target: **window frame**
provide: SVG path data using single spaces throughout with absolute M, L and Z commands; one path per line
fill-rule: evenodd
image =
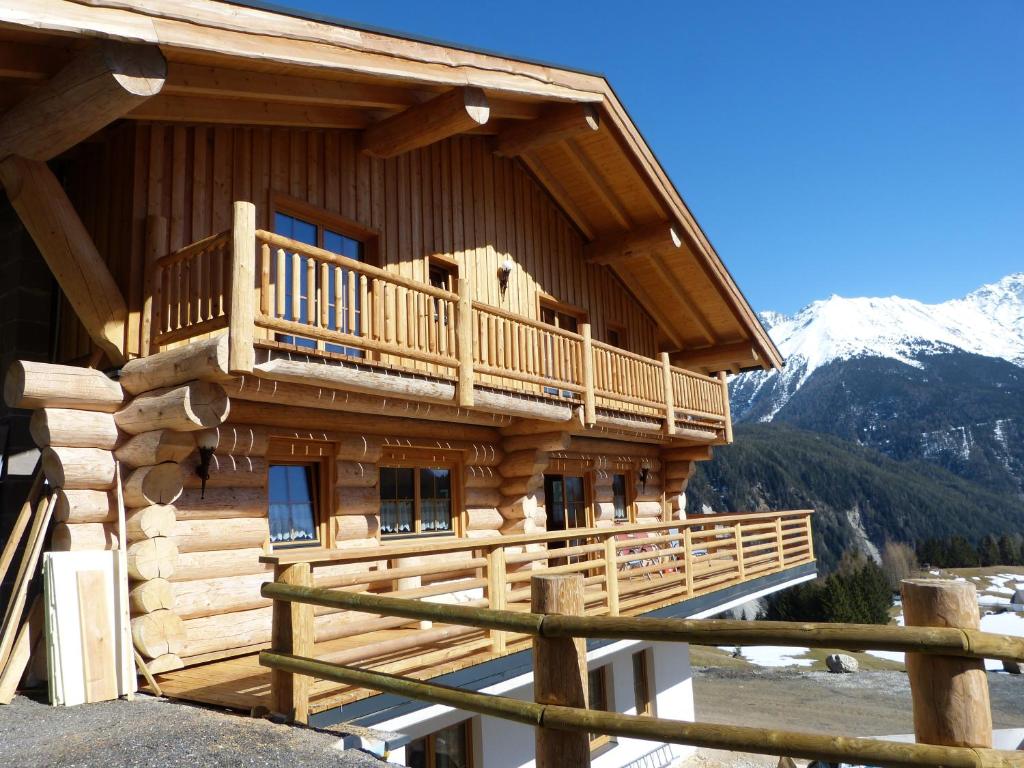
M 631 470 L 614 470 L 610 472 L 612 479 L 611 489 L 613 510 L 613 523 L 620 525 L 630 524 L 635 522 L 635 499 L 636 495 L 635 484 L 630 482 Z M 615 477 L 622 476 L 624 485 L 623 492 L 625 517 L 621 518 L 615 517 Z
M 463 463 L 461 457 L 453 454 L 443 454 L 421 449 L 405 449 L 400 451 L 385 451 L 378 463 L 379 473 L 389 468 L 424 469 L 447 469 L 450 474 L 451 506 L 452 530 L 446 531 L 424 532 L 420 530 L 421 521 L 420 500 L 420 479 L 418 470 L 413 479 L 414 500 L 414 531 L 405 533 L 384 533 L 382 529 L 382 510 L 378 506 L 378 539 L 382 541 L 395 541 L 408 539 L 439 538 L 462 538 L 466 529 L 465 512 L 463 508 Z
M 573 318 L 577 325 L 577 329 L 570 332 L 579 334 L 578 325 L 589 322 L 589 315 L 587 311 L 580 307 L 563 302 L 547 294 L 540 294 L 538 298 L 537 320 L 550 326 L 542 317 L 545 309 L 555 312 L 556 321 L 559 315 L 565 315 Z M 552 327 L 566 330 L 556 323 Z
M 628 342 L 628 331 L 625 326 L 617 323 L 607 322 L 605 329 L 605 339 L 608 344 L 622 350 L 629 351 Z M 618 337 L 617 342 L 612 340 L 611 335 L 614 334 Z
M 609 662 L 588 671 L 587 708 L 594 711 L 615 712 L 612 694 L 612 663 Z M 608 734 L 588 734 L 590 750 L 592 755 L 608 748 L 617 741 Z M 602 707 L 595 706 L 594 692 L 590 683 L 594 676 L 601 680 Z
M 652 694 L 653 662 L 652 648 L 645 648 L 632 654 L 632 661 L 635 709 L 638 716 L 655 716 L 655 709 L 656 701 Z M 637 675 L 638 670 L 642 673 Z
M 269 552 L 313 547 L 328 548 L 333 546 L 333 534 L 330 524 L 332 509 L 324 504 L 333 505 L 334 480 L 333 476 L 335 447 L 332 443 L 301 440 L 282 440 L 272 437 L 266 458 L 266 513 L 269 528 L 269 475 L 271 466 L 308 466 L 314 468 L 313 501 L 314 528 L 317 535 L 312 541 L 271 542 L 269 532 L 263 549 Z
M 324 248 L 324 230 L 328 229 L 351 239 L 359 241 L 362 246 L 362 263 L 380 267 L 380 231 L 304 200 L 279 192 L 271 190 L 269 196 L 269 226 L 272 230 L 274 220 L 277 213 L 300 219 L 314 226 L 317 232 L 317 240 L 316 247 Z
M 473 724 L 474 719 L 470 718 L 452 724 L 446 727 L 409 741 L 406 745 L 405 765 L 408 766 L 409 757 L 408 752 L 408 746 L 421 741 L 425 742 L 427 762 L 426 768 L 436 768 L 436 739 L 440 731 L 447 730 L 455 727 L 462 726 L 464 731 L 464 747 L 467 760 L 467 768 L 474 768 L 476 761 L 474 750 Z

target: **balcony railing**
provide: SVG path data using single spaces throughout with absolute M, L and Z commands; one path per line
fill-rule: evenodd
M 469 282 L 459 279 L 453 292 L 254 227 L 238 210 L 249 204 L 236 204 L 236 220 L 232 230 L 204 239 L 157 260 L 152 273 L 151 352 L 230 326 L 233 370 L 251 370 L 253 345 L 282 348 L 398 369 L 455 381 L 460 405 L 472 406 L 474 385 L 581 404 L 587 424 L 594 424 L 598 408 L 664 421 L 664 432 L 711 443 L 730 440 L 727 381 L 671 366 L 666 353 L 655 360 L 592 339 L 588 323 L 572 333 L 471 299 Z

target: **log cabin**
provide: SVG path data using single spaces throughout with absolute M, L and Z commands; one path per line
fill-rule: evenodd
M 29 489 L 37 456 L 55 502 L 47 550 L 125 550 L 134 646 L 167 696 L 250 712 L 273 710 L 271 674 L 256 657 L 273 643 L 277 614 L 260 587 L 302 562 L 316 586 L 512 610 L 529 610 L 529 578 L 536 573 L 581 573 L 587 614 L 704 617 L 815 576 L 809 511 L 687 515 L 684 490 L 695 465 L 732 440 L 727 374 L 783 362 L 725 266 L 604 77 L 256 4 L 213 0 L 8 0 L 0 10 L 0 167 L 4 286 L 0 285 L 6 408 L 3 415 L 5 534 Z M 529 644 L 515 635 L 318 608 L 312 622 L 317 657 L 528 698 L 531 682 Z M 300 718 L 312 724 L 357 723 L 392 735 L 363 743 L 409 765 L 530 765 L 526 727 L 315 680 Z M 693 719 L 687 647 L 604 641 L 588 645 L 590 707 Z M 594 765 L 669 765 L 683 753 L 663 744 L 602 737 L 594 740 Z

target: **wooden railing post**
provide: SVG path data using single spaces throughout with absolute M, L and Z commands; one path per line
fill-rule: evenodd
M 676 434 L 675 409 L 675 402 L 672 375 L 672 368 L 668 352 L 662 352 L 659 356 L 661 361 L 662 367 L 665 394 L 664 398 L 666 411 L 664 428 L 665 434 L 670 436 Z
M 691 528 L 688 526 L 684 528 L 684 547 L 685 569 L 685 578 L 686 594 L 693 597 L 693 557 L 692 534 Z
M 811 515 L 807 513 L 804 517 L 806 533 L 808 545 L 808 555 L 809 559 L 813 560 L 815 556 L 814 554 L 813 535 Z
M 487 554 L 487 571 L 488 607 L 493 610 L 504 610 L 506 606 L 506 572 L 505 551 L 503 547 L 497 545 Z M 489 631 L 492 644 L 492 652 L 499 654 L 505 653 L 506 647 L 506 631 L 493 629 Z
M 736 523 L 733 529 L 736 545 L 736 552 L 738 567 L 738 571 L 740 580 L 745 579 L 745 569 L 743 549 L 742 538 L 742 527 L 740 523 Z
M 588 697 L 588 677 L 585 641 L 580 638 L 547 638 L 537 635 L 533 641 L 534 691 L 536 703 L 586 708 Z M 584 592 L 582 574 L 535 576 L 531 578 L 531 611 L 542 614 L 582 615 L 584 611 Z M 540 727 L 536 728 L 536 768 L 588 767 L 591 763 L 588 733 L 565 731 Z
M 779 568 L 782 569 L 785 567 L 785 561 L 784 546 L 782 531 L 782 520 L 781 516 L 776 518 L 775 525 L 776 543 L 778 554 Z
M 619 615 L 619 589 L 617 560 L 618 552 L 614 535 L 609 535 L 605 540 L 605 550 L 604 554 L 606 566 L 606 587 L 609 615 L 614 616 Z
M 595 363 L 591 327 L 590 323 L 579 323 L 579 331 L 583 338 L 582 343 L 583 350 L 582 355 L 582 381 L 584 389 L 583 395 L 584 407 L 584 421 L 586 426 L 592 426 L 596 424 L 596 400 L 594 388 L 594 369 Z
M 907 652 L 905 662 L 911 689 L 916 742 L 937 745 L 987 748 L 992 746 L 992 722 L 987 679 L 983 660 Z M 978 629 L 980 625 L 976 588 L 969 582 L 922 579 L 903 581 L 901 587 L 905 626 L 950 627 L 964 629 Z
M 723 410 L 725 429 L 725 438 L 727 443 L 733 443 L 733 429 L 731 421 L 731 409 L 729 397 L 729 392 L 726 372 L 722 370 L 719 374 L 719 379 L 721 383 L 723 402 Z
M 456 334 L 457 342 L 458 366 L 458 406 L 463 407 L 472 407 L 474 403 L 473 323 L 472 300 L 470 280 L 460 276 L 457 280 L 458 304 Z
M 255 249 L 256 245 L 255 226 L 255 206 L 250 202 L 236 201 L 233 206 L 231 241 L 231 286 L 228 311 L 229 343 L 229 370 L 233 372 L 252 373 L 255 363 Z
M 314 646 L 313 605 L 304 603 L 276 600 L 273 604 L 272 632 L 271 647 L 273 651 L 308 658 L 313 656 Z M 304 724 L 308 722 L 308 701 L 312 678 L 274 669 L 271 676 L 271 708 L 276 713 L 282 714 L 290 721 Z M 275 566 L 275 582 L 289 585 L 311 587 L 313 583 L 309 562 Z

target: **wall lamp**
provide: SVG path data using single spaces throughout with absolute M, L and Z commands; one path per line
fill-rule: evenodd
M 645 492 L 647 482 L 650 476 L 650 469 L 646 466 L 642 466 L 639 471 L 638 479 L 641 487 L 641 492 Z
M 515 265 L 513 261 L 507 257 L 499 267 L 497 274 L 501 296 L 503 299 L 506 293 L 510 277 Z
M 215 429 L 200 431 L 196 438 L 196 442 L 200 460 L 195 470 L 196 474 L 201 479 L 201 498 L 205 497 L 206 482 L 210 479 L 210 467 L 218 441 L 218 431 Z

